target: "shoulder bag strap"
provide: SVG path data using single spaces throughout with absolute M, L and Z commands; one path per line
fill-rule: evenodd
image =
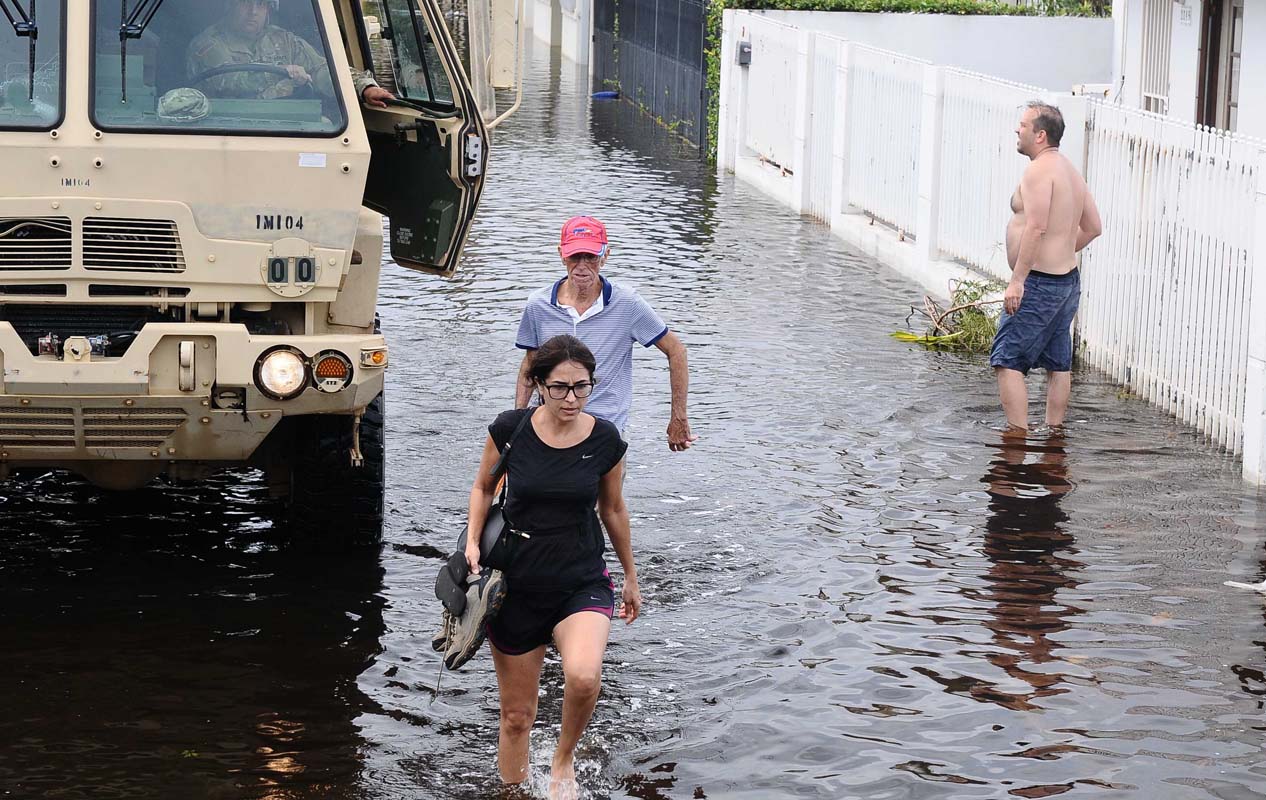
M 495 477 L 502 478 L 501 482 L 500 495 L 497 502 L 504 510 L 507 481 L 503 478 L 508 469 L 508 459 L 514 442 L 525 427 L 529 424 L 535 410 L 534 407 L 525 414 L 510 436 L 502 450 L 500 457 L 492 469 L 491 474 Z

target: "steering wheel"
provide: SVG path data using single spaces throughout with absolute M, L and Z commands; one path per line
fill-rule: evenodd
M 276 75 L 281 78 L 286 79 L 290 77 L 287 68 L 274 64 L 252 63 L 230 63 L 210 68 L 189 78 L 189 85 L 193 86 L 210 79 L 221 75 L 239 72 L 252 72 Z M 297 86 L 291 97 L 299 97 L 301 92 L 306 92 L 306 96 L 317 97 L 312 80 L 307 83 Z

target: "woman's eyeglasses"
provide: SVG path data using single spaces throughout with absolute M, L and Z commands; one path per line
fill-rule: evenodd
M 580 382 L 575 384 L 546 384 L 545 388 L 550 398 L 556 400 L 562 400 L 566 398 L 569 392 L 575 394 L 576 398 L 581 399 L 588 397 L 591 393 L 595 384 L 591 382 Z

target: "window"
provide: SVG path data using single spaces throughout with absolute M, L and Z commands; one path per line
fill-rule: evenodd
M 1240 83 L 1244 9 L 1243 0 L 1231 0 L 1228 37 L 1227 67 L 1225 81 L 1224 110 L 1225 126 L 1228 130 L 1236 131 L 1238 121 L 1238 100 Z
M 1171 0 L 1144 0 L 1143 11 L 1143 26 L 1142 103 L 1144 110 L 1162 114 L 1167 113 L 1170 75 L 1170 60 L 1172 21 L 1173 10 Z
M 93 3 L 93 119 L 102 129 L 231 134 L 333 136 L 346 128 L 346 115 L 335 78 L 331 72 L 329 46 L 315 0 L 216 0 L 137 0 L 128 4 Z M 120 31 L 126 28 L 130 35 L 121 41 Z M 124 18 L 120 6 L 130 9 Z
M 380 20 L 382 37 L 391 43 L 391 69 L 395 78 L 394 83 L 400 97 L 441 109 L 454 109 L 452 81 L 436 49 L 434 37 L 424 17 L 415 4 L 418 0 L 379 0 L 384 15 Z
M 0 17 L 0 129 L 25 129 L 48 130 L 59 124 L 62 118 L 64 33 L 62 0 L 36 0 L 34 4 L 35 15 L 31 15 L 31 3 L 25 0 L 0 0 L 4 16 Z M 34 37 L 26 26 L 33 21 L 36 26 Z

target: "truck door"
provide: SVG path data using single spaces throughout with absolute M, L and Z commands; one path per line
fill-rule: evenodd
M 398 96 L 385 111 L 362 106 L 373 153 L 363 203 L 390 218 L 390 255 L 403 267 L 449 276 L 455 269 L 481 193 L 487 156 L 487 130 L 458 53 L 435 0 L 377 0 L 378 22 L 356 15 L 362 47 L 370 48 L 364 63 L 373 64 L 378 82 Z

